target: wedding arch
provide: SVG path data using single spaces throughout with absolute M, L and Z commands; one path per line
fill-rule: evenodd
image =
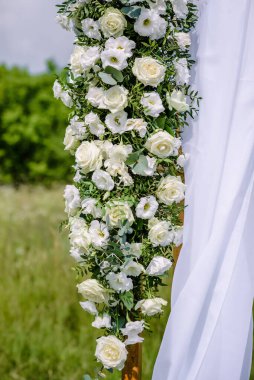
M 123 379 L 140 378 L 139 356 L 140 344 L 144 339 L 140 334 L 149 328 L 150 319 L 162 313 L 167 301 L 157 296 L 157 292 L 173 262 L 173 250 L 182 244 L 182 225 L 181 218 L 185 189 L 183 178 L 183 168 L 187 158 L 181 151 L 181 132 L 198 110 L 199 96 L 189 85 L 189 71 L 193 63 L 189 50 L 191 42 L 189 33 L 197 21 L 197 6 L 189 0 L 67 0 L 58 6 L 57 20 L 64 29 L 75 32 L 74 48 L 68 65 L 55 82 L 53 88 L 55 97 L 61 99 L 70 110 L 69 122 L 64 140 L 65 149 L 73 155 L 74 184 L 66 186 L 64 194 L 68 222 L 71 255 L 76 261 L 76 270 L 81 280 L 76 287 L 82 298 L 80 304 L 83 309 L 94 316 L 93 327 L 100 329 L 101 335 L 97 340 L 95 355 L 100 365 L 97 376 L 103 376 L 103 370 L 123 370 Z

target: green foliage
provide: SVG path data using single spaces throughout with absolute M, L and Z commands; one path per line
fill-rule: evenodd
M 48 72 L 40 75 L 31 75 L 27 70 L 15 67 L 11 68 L 4 66 L 0 66 L 0 157 L 1 164 L 0 177 L 0 183 L 10 183 L 17 184 L 30 182 L 31 183 L 40 183 L 49 184 L 54 181 L 66 180 L 70 174 L 69 168 L 72 162 L 68 154 L 64 152 L 62 143 L 64 136 L 67 120 L 68 110 L 58 101 L 53 98 L 52 86 L 56 76 L 55 73 L 57 69 L 53 62 L 48 62 Z

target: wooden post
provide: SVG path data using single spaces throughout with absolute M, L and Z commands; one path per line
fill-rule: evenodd
M 141 380 L 142 366 L 142 346 L 139 342 L 138 344 L 132 345 L 127 346 L 128 354 L 127 361 L 126 361 L 124 369 L 122 371 L 122 380 Z

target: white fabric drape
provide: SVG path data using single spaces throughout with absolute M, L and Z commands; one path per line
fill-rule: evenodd
M 184 134 L 184 151 L 190 153 L 190 158 L 185 170 L 187 189 L 183 248 L 175 271 L 172 292 L 172 309 L 154 369 L 153 380 L 249 380 L 252 351 L 252 314 L 254 267 L 254 88 L 254 0 L 200 0 L 201 9 L 200 20 L 197 30 L 198 47 L 195 56 L 197 60 L 194 82 L 203 98 L 198 119 Z

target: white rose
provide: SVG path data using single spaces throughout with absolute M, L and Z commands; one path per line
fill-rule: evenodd
M 148 151 L 157 156 L 161 158 L 164 158 L 177 155 L 179 149 L 181 145 L 181 140 L 172 136 L 168 132 L 160 130 L 147 139 L 145 146 Z
M 74 75 L 79 75 L 92 68 L 100 58 L 100 50 L 98 46 L 86 47 L 88 46 L 82 46 L 76 45 L 74 48 L 73 52 L 70 59 L 70 68 Z
M 87 124 L 91 133 L 98 137 L 102 136 L 105 132 L 105 128 L 100 119 L 98 115 L 93 112 L 91 112 L 85 116 L 85 124 Z
M 125 36 L 121 36 L 121 37 L 114 38 L 112 37 L 108 39 L 105 43 L 105 49 L 109 50 L 111 49 L 115 49 L 120 51 L 124 53 L 127 59 L 128 58 L 132 56 L 132 50 L 136 47 L 136 43 Z
M 85 98 L 92 106 L 100 108 L 104 108 L 104 101 L 103 103 L 104 96 L 104 92 L 103 88 L 99 87 L 92 87 L 92 85 L 89 89 Z
M 166 94 L 166 98 L 168 105 L 169 109 L 172 110 L 173 108 L 179 112 L 185 112 L 189 110 L 189 105 L 187 104 L 185 95 L 179 90 L 180 91 L 172 90 L 174 91 L 170 94 L 168 93 Z
M 121 111 L 113 113 L 107 115 L 105 119 L 105 123 L 107 127 L 113 134 L 117 134 L 117 133 L 121 134 L 127 131 L 127 126 L 126 124 L 128 115 L 127 114 L 125 111 Z
M 141 311 L 144 315 L 151 316 L 156 315 L 154 314 L 162 313 L 162 306 L 166 306 L 168 302 L 161 298 L 156 297 L 151 299 L 146 299 L 138 301 L 135 307 L 135 310 L 141 309 Z
M 144 93 L 144 94 L 141 99 L 141 103 L 144 108 L 144 113 L 147 115 L 154 117 L 158 117 L 165 109 L 162 103 L 162 101 L 158 93 L 156 92 L 151 92 L 149 93 Z
M 150 37 L 151 40 L 157 40 L 162 38 L 165 36 L 167 28 L 167 22 L 158 14 L 157 10 L 149 9 L 145 8 L 141 8 L 141 12 L 140 15 L 136 21 L 134 25 L 134 30 L 141 36 Z
M 137 131 L 139 135 L 141 138 L 145 137 L 145 136 L 147 132 L 147 122 L 146 122 L 141 118 L 137 119 L 128 119 L 126 123 L 126 128 L 129 132 L 129 130 L 133 130 Z
M 188 0 L 170 0 L 172 4 L 174 13 L 175 13 L 176 17 L 181 19 L 186 17 L 188 13 L 188 9 L 187 4 Z
M 106 225 L 103 223 L 101 223 L 97 220 L 93 220 L 90 225 L 89 230 L 90 235 L 93 246 L 97 248 L 105 247 L 107 245 L 109 238 L 109 232 Z
M 178 44 L 181 49 L 185 49 L 186 47 L 191 45 L 191 41 L 190 34 L 188 33 L 180 32 L 176 32 L 174 36 Z
M 148 237 L 154 247 L 161 246 L 165 247 L 172 243 L 174 238 L 173 232 L 170 230 L 170 226 L 169 222 L 165 221 L 159 221 L 151 227 L 148 234 Z
M 132 69 L 133 74 L 137 77 L 138 80 L 146 86 L 158 87 L 157 86 L 164 80 L 165 76 L 166 68 L 155 59 L 150 57 L 146 57 L 142 58 L 136 58 Z
M 63 143 L 66 151 L 70 151 L 71 154 L 74 154 L 76 150 L 80 143 L 80 141 L 76 138 L 74 134 L 71 126 L 68 126 L 66 129 L 65 135 Z
M 120 71 L 121 71 L 127 67 L 128 66 L 126 54 L 122 51 L 118 49 L 105 49 L 101 54 L 102 65 L 104 69 L 105 68 L 108 66 L 110 66 Z
M 125 325 L 125 328 L 122 328 L 120 329 L 123 335 L 128 336 L 128 338 L 129 339 L 125 340 L 125 345 L 135 344 L 138 343 L 143 342 L 144 338 L 140 337 L 138 334 L 142 333 L 144 329 L 144 322 L 142 319 L 141 321 L 129 322 Z
M 65 188 L 64 192 L 65 206 L 65 212 L 69 214 L 68 215 L 72 216 L 76 214 L 79 210 L 81 206 L 81 203 L 79 191 L 75 186 L 71 185 L 67 185 Z
M 97 309 L 94 302 L 88 301 L 84 301 L 86 302 L 79 302 L 79 303 L 83 310 L 84 310 L 93 315 L 97 315 L 98 313 Z
M 83 250 L 84 254 L 87 252 L 90 246 L 91 242 L 91 240 L 87 225 L 83 218 L 77 217 L 71 219 L 70 229 L 71 229 L 69 236 L 71 244 L 74 248 L 78 248 Z
M 142 58 L 136 58 L 134 63 L 133 70 L 132 68 L 133 73 L 137 78 L 140 82 L 147 86 L 157 87 L 161 82 L 163 82 L 165 76 L 166 68 L 155 59 L 151 57 L 146 57 Z
M 94 142 L 92 142 L 84 141 L 78 148 L 75 155 L 77 165 L 79 166 L 82 173 L 86 174 L 90 172 L 100 168 L 102 165 L 102 157 L 100 149 L 98 148 Z
M 126 361 L 128 353 L 124 343 L 119 340 L 119 339 L 112 335 L 113 336 L 104 336 L 97 339 L 97 343 L 95 355 L 98 361 L 102 363 L 105 368 L 109 369 L 113 368 L 117 368 L 118 370 L 122 370 Z
M 176 82 L 179 86 L 180 85 L 188 84 L 189 82 L 190 75 L 188 67 L 188 63 L 186 58 L 182 58 L 177 60 L 176 60 L 174 64 L 176 72 L 175 79 L 176 77 Z
M 120 111 L 124 109 L 128 104 L 128 91 L 125 87 L 117 85 L 116 85 L 104 92 L 104 97 L 103 99 L 104 105 L 106 109 L 110 110 L 110 112 L 115 113 Z
M 151 219 L 155 214 L 157 210 L 159 205 L 154 196 L 149 196 L 145 197 L 142 197 L 139 202 L 136 208 L 136 214 L 138 218 L 145 219 Z
M 101 34 L 99 28 L 99 22 L 94 20 L 90 18 L 85 18 L 87 19 L 82 20 L 81 25 L 82 25 L 82 29 L 85 35 L 90 38 L 98 40 L 101 40 Z
M 162 256 L 155 256 L 151 261 L 146 270 L 146 273 L 151 276 L 159 276 L 161 275 L 170 268 L 171 268 L 172 264 L 171 260 L 168 259 Z
M 108 280 L 110 287 L 119 293 L 122 293 L 129 290 L 133 289 L 133 283 L 131 279 L 127 277 L 127 276 L 125 273 L 121 272 L 117 273 L 111 272 L 106 276 L 107 281 Z
M 105 215 L 106 220 L 109 224 L 110 227 L 121 227 L 124 222 L 128 221 L 130 225 L 134 222 L 134 219 L 132 211 L 128 203 L 123 201 L 112 201 L 106 205 L 106 217 Z
M 99 20 L 100 26 L 103 33 L 105 37 L 117 37 L 122 35 L 127 25 L 127 22 L 124 16 L 118 9 L 112 7 L 108 8 L 107 8 L 104 14 Z
M 144 273 L 144 268 L 141 264 L 136 262 L 132 260 L 128 262 L 122 267 L 122 272 L 124 272 L 127 276 L 131 276 L 135 277 L 139 276 L 143 271 Z
M 96 170 L 95 170 L 92 176 L 92 180 L 98 189 L 102 190 L 109 191 L 113 190 L 114 186 L 114 182 L 111 176 L 107 172 L 103 170 L 98 169 Z
M 161 179 L 156 193 L 157 197 L 161 203 L 168 205 L 181 202 L 184 199 L 185 195 L 185 189 L 186 187 L 184 183 L 182 183 L 181 178 L 168 175 L 167 177 Z
M 120 144 L 116 145 L 116 144 L 109 148 L 108 154 L 109 158 L 113 160 L 120 161 L 120 162 L 123 161 L 123 163 L 127 159 L 129 154 L 132 153 L 132 146 L 130 145 L 126 145 Z
M 91 214 L 94 218 L 98 218 L 102 217 L 102 209 L 97 204 L 97 200 L 94 198 L 86 198 L 84 199 L 83 199 L 81 204 L 82 212 L 87 215 Z
M 63 14 L 58 14 L 56 17 L 56 22 L 64 29 L 68 31 L 70 31 L 70 18 L 67 16 Z
M 99 329 L 103 328 L 107 328 L 108 329 L 112 328 L 111 323 L 111 318 L 108 314 L 104 313 L 102 317 L 98 316 L 97 315 L 95 319 L 93 323 L 92 321 L 92 326 Z
M 93 302 L 98 303 L 108 303 L 109 295 L 107 289 L 102 286 L 97 280 L 93 279 L 88 279 L 77 285 L 78 292 L 86 299 Z

